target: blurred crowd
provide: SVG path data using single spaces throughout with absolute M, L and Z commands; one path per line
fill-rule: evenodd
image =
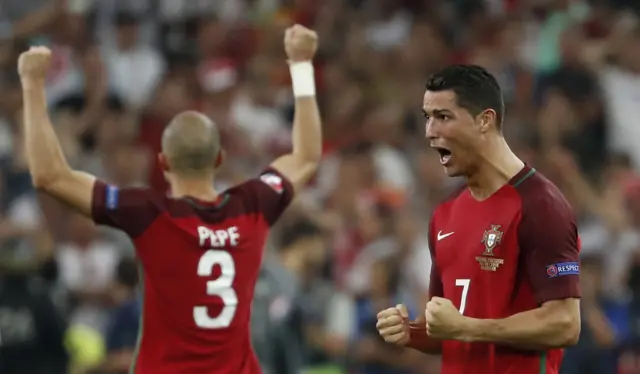
M 325 374 L 438 374 L 438 359 L 383 344 L 375 329 L 376 311 L 404 302 L 414 317 L 423 312 L 429 283 L 430 261 L 427 239 L 428 218 L 436 203 L 463 181 L 445 177 L 435 152 L 427 148 L 420 107 L 426 77 L 437 69 L 451 63 L 474 63 L 488 68 L 501 83 L 508 112 L 503 132 L 518 155 L 557 183 L 575 208 L 582 242 L 582 335 L 578 345 L 567 350 L 562 374 L 640 373 L 640 174 L 640 125 L 640 2 L 636 0 L 111 0 L 1 0 L 0 15 L 0 374 L 125 373 L 134 355 L 140 312 L 136 265 L 131 244 L 121 233 L 97 227 L 32 189 L 22 149 L 20 84 L 16 71 L 16 55 L 30 45 L 47 45 L 54 53 L 48 84 L 48 106 L 66 155 L 72 165 L 121 186 L 149 186 L 165 192 L 168 187 L 156 163 L 163 126 L 178 112 L 194 108 L 212 117 L 220 127 L 228 161 L 219 171 L 214 184 L 221 190 L 255 175 L 273 159 L 290 149 L 293 103 L 282 41 L 284 28 L 296 22 L 317 29 L 322 44 L 315 64 L 324 131 L 324 158 L 316 180 L 298 197 L 272 233 L 253 305 L 252 331 L 255 348 L 268 374 L 310 373 Z

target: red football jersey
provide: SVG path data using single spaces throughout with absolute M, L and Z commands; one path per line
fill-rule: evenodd
M 95 222 L 124 230 L 133 239 L 141 266 L 141 281 L 144 293 L 141 327 L 132 374 L 173 374 L 177 373 L 210 374 L 256 374 L 261 372 L 250 342 L 249 323 L 251 304 L 263 254 L 263 248 L 270 228 L 289 204 L 293 196 L 293 187 L 284 176 L 270 169 L 260 176 L 224 192 L 216 203 L 205 203 L 192 198 L 173 199 L 143 188 L 120 189 L 99 181 L 95 183 L 93 198 L 93 217 Z
M 532 309 L 549 300 L 580 297 L 578 233 L 572 209 L 559 190 L 551 182 L 531 168 L 527 166 L 506 185 L 484 201 L 475 201 L 467 188 L 438 207 L 434 213 L 430 226 L 430 239 L 433 262 L 430 289 L 431 296 L 440 296 L 451 300 L 465 316 L 483 319 L 499 319 Z M 557 349 L 540 352 L 520 350 L 497 344 L 442 341 L 443 361 L 442 374 L 482 373 L 503 374 L 557 374 L 562 360 L 563 350 Z

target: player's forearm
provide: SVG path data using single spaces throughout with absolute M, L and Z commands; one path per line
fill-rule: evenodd
M 442 350 L 442 341 L 438 339 L 428 336 L 426 330 L 425 322 L 412 322 L 410 328 L 410 339 L 406 347 L 408 347 L 427 354 L 440 354 Z
M 36 80 L 25 80 L 23 84 L 24 118 L 24 135 L 26 156 L 33 182 L 36 187 L 45 187 L 59 176 L 71 171 L 62 151 L 61 147 L 48 115 L 47 110 L 45 87 L 44 81 Z
M 541 307 L 536 309 L 516 314 L 504 319 L 481 319 L 467 318 L 463 340 L 471 342 L 489 342 L 505 344 L 524 349 L 546 349 L 566 347 L 576 343 L 580 333 L 580 321 L 579 312 L 555 310 L 544 310 L 548 308 Z
M 299 157 L 303 161 L 316 164 L 320 161 L 322 153 L 322 140 L 321 121 L 317 102 L 315 96 L 305 96 L 303 97 L 297 97 L 295 101 L 295 110 L 292 137 L 293 153 Z
M 293 62 L 290 67 L 295 101 L 295 111 L 292 138 L 293 149 L 292 153 L 281 157 L 271 165 L 285 175 L 291 182 L 296 190 L 302 188 L 313 176 L 321 159 L 322 149 L 321 121 L 315 95 L 315 83 L 312 62 Z

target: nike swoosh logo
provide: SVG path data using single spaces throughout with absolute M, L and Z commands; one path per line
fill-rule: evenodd
M 455 233 L 454 232 L 450 232 L 445 234 L 442 234 L 442 231 L 439 231 L 437 235 L 437 241 L 439 241 L 446 238 L 451 235 Z

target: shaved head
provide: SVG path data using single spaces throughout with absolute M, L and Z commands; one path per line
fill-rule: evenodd
M 162 152 L 166 158 L 172 173 L 185 176 L 194 176 L 214 169 L 219 158 L 221 149 L 219 132 L 216 125 L 206 116 L 196 111 L 185 111 L 175 116 L 164 131 L 162 139 Z

